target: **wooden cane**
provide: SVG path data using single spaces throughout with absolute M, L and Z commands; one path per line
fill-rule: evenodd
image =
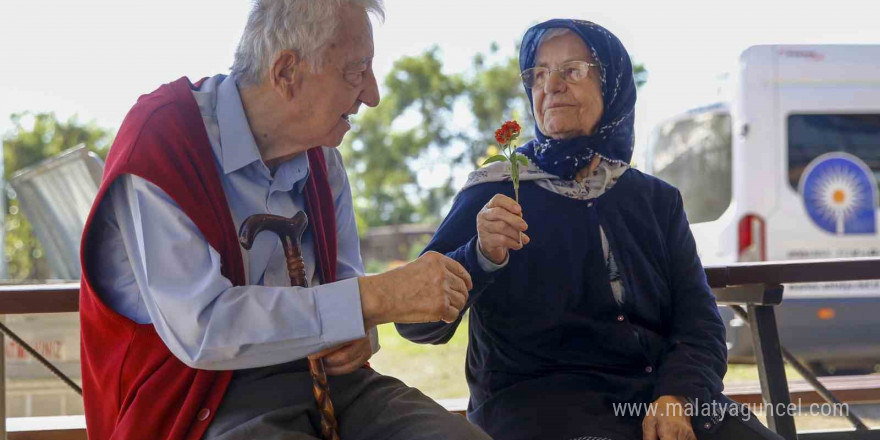
M 306 214 L 300 210 L 294 217 L 289 219 L 281 216 L 266 214 L 256 214 L 247 218 L 240 228 L 239 235 L 240 244 L 249 251 L 258 232 L 267 230 L 275 233 L 281 240 L 292 286 L 307 287 L 305 272 L 305 267 L 301 252 L 301 238 L 308 224 L 308 219 Z M 313 392 L 321 417 L 320 430 L 323 440 L 339 440 L 337 421 L 329 392 L 329 386 L 322 358 L 308 357 L 309 368 L 313 381 Z

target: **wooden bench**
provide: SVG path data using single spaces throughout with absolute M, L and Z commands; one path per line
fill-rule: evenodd
M 880 403 L 880 375 L 860 375 L 858 376 L 843 376 L 823 377 L 818 380 L 827 388 L 843 403 L 854 404 Z M 725 394 L 733 400 L 743 404 L 756 405 L 763 403 L 761 392 L 760 383 L 756 382 L 740 382 L 728 384 L 725 388 Z M 824 399 L 805 379 L 789 380 L 788 385 L 791 401 L 802 405 L 821 404 L 825 403 Z
M 87 440 L 86 427 L 84 416 L 79 415 L 77 416 L 33 417 L 11 418 L 7 419 L 7 440 Z
M 880 375 L 861 375 L 857 376 L 841 376 L 820 378 L 820 382 L 831 391 L 842 402 L 850 404 L 857 404 L 880 403 Z M 746 382 L 727 383 L 724 393 L 733 400 L 739 403 L 752 406 L 763 404 L 760 382 Z M 826 402 L 806 380 L 798 379 L 787 382 L 792 401 L 801 405 L 822 404 Z M 465 415 L 468 403 L 468 398 L 452 398 L 450 399 L 438 399 L 439 403 L 450 412 Z
M 767 402 L 776 405 L 788 405 L 800 398 L 803 404 L 808 398 L 812 402 L 820 402 L 821 395 L 807 389 L 797 381 L 793 381 L 790 389 L 785 374 L 782 351 L 776 326 L 774 307 L 783 301 L 783 283 L 867 280 L 880 278 L 880 258 L 858 258 L 838 260 L 754 263 L 712 267 L 706 267 L 707 278 L 719 303 L 746 307 L 758 365 L 760 386 L 737 391 L 736 387 L 728 391 L 730 397 L 743 403 Z M 78 283 L 18 286 L 0 286 L 0 314 L 54 313 L 78 311 Z M 827 378 L 819 382 L 838 394 L 837 399 L 844 401 L 877 401 L 879 378 Z M 37 439 L 48 440 L 68 440 L 85 438 L 85 431 L 78 425 L 61 425 L 56 429 L 36 431 L 26 428 L 10 430 L 8 438 L 15 440 Z M 783 414 L 768 417 L 768 426 L 788 440 L 798 439 L 793 417 Z M 839 438 L 880 439 L 880 431 L 841 432 L 801 435 L 802 438 L 830 440 Z M 5 414 L 5 365 L 4 352 L 0 349 L 0 414 Z M 448 410 L 462 414 L 468 401 L 459 399 L 446 402 Z M 5 419 L 0 416 L 0 440 L 7 432 Z
M 63 416 L 59 417 L 32 417 L 7 419 L 8 440 L 86 440 L 85 421 L 83 416 Z M 868 375 L 864 376 L 845 376 L 820 378 L 820 381 L 842 401 L 849 404 L 880 403 L 880 375 Z M 728 384 L 725 388 L 725 394 L 733 400 L 746 405 L 760 405 L 763 401 L 759 382 L 739 382 Z M 799 402 L 803 405 L 818 404 L 824 403 L 824 399 L 817 393 L 807 381 L 798 379 L 788 383 L 790 393 L 793 402 Z M 452 399 L 439 399 L 438 403 L 451 412 L 464 416 L 468 405 L 468 398 L 454 398 Z

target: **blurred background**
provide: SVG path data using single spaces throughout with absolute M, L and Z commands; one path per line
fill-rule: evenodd
M 722 107 L 708 107 L 711 115 L 729 112 L 736 97 L 741 55 L 749 46 L 773 44 L 880 44 L 879 6 L 853 0 L 808 4 L 798 1 L 611 1 L 607 2 L 459 0 L 386 0 L 385 21 L 375 21 L 375 69 L 383 98 L 378 108 L 362 110 L 341 147 L 352 185 L 367 272 L 380 272 L 417 256 L 448 209 L 453 196 L 482 158 L 495 153 L 492 134 L 502 121 L 515 118 L 526 128 L 524 140 L 531 138 L 531 115 L 519 80 L 518 41 L 529 26 L 550 18 L 577 18 L 597 22 L 615 33 L 629 50 L 640 89 L 637 107 L 635 168 L 661 173 L 654 163 L 658 136 L 670 134 L 663 127 L 695 108 L 722 102 Z M 246 1 L 2 0 L 0 4 L 0 133 L 3 143 L 0 213 L 5 214 L 0 239 L 5 247 L 0 276 L 7 283 L 70 278 L 70 273 L 48 255 L 50 222 L 40 225 L 21 202 L 30 182 L 48 166 L 44 161 L 78 145 L 93 153 L 90 164 L 104 157 L 125 114 L 139 96 L 184 75 L 194 79 L 227 72 L 251 4 Z M 468 394 L 463 372 L 467 333 L 465 324 L 446 347 L 418 346 L 402 340 L 391 325 L 380 328 L 383 348 L 372 363 L 377 370 L 398 377 L 436 398 L 462 398 Z M 81 414 L 82 404 L 7 338 L 8 416 Z M 5 317 L 6 323 L 26 336 L 44 354 L 78 377 L 79 340 L 76 315 L 30 316 Z M 726 381 L 757 381 L 757 375 L 746 351 L 739 365 L 732 365 Z M 731 138 L 731 120 L 707 120 Z M 729 198 L 704 220 L 717 220 L 731 203 Z M 872 372 L 875 358 L 857 364 L 859 374 Z M 733 161 L 729 139 L 721 161 Z M 836 365 L 815 364 L 833 375 Z M 880 136 L 870 141 L 880 151 Z M 695 211 L 702 199 L 691 198 Z

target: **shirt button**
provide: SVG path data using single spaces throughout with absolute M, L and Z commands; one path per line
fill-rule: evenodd
M 648 373 L 652 373 L 653 371 L 653 370 L 652 366 L 648 366 L 645 368 L 645 372 Z
M 712 428 L 712 423 L 708 422 L 706 422 L 703 426 L 705 430 L 708 430 Z
M 207 408 L 202 408 L 197 415 L 197 417 L 199 421 L 203 421 L 207 420 L 210 415 L 211 411 Z
M 590 207 L 594 206 L 593 205 L 593 202 L 588 202 L 587 206 Z
M 625 316 L 621 314 L 619 316 L 618 314 L 617 318 L 616 318 L 618 322 L 623 322 L 625 320 Z

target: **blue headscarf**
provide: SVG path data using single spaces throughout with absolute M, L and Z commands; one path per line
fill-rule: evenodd
M 567 139 L 554 139 L 546 136 L 535 126 L 536 139 L 517 149 L 544 171 L 568 180 L 572 180 L 579 170 L 588 165 L 593 156 L 597 154 L 607 159 L 628 164 L 631 160 L 634 146 L 634 109 L 636 98 L 636 90 L 630 57 L 618 38 L 601 26 L 587 21 L 564 19 L 553 19 L 534 26 L 527 31 L 523 38 L 520 53 L 520 70 L 534 67 L 539 45 L 544 34 L 552 28 L 567 28 L 580 37 L 591 51 L 594 59 L 600 64 L 601 86 L 604 105 L 604 111 L 594 134 Z M 533 100 L 531 89 L 525 88 L 529 101 Z

